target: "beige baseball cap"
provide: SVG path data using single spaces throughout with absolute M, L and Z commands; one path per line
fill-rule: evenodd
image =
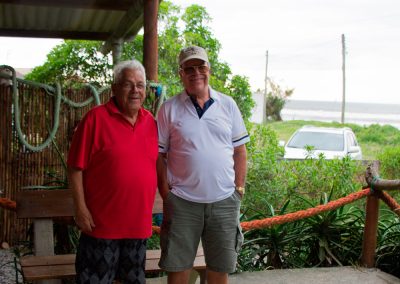
M 180 66 L 185 62 L 191 59 L 199 59 L 209 63 L 208 57 L 206 52 L 203 48 L 196 46 L 190 46 L 181 50 L 180 54 L 179 55 L 179 66 Z

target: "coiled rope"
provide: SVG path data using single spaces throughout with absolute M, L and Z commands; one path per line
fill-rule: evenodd
M 74 108 L 81 108 L 90 104 L 94 101 L 95 105 L 100 105 L 101 103 L 100 97 L 106 92 L 110 90 L 110 86 L 107 86 L 96 89 L 92 84 L 85 84 L 84 87 L 90 89 L 91 97 L 82 102 L 75 102 L 62 95 L 61 87 L 59 83 L 57 83 L 55 88 L 49 85 L 38 83 L 17 78 L 15 69 L 7 65 L 0 65 L 0 69 L 11 71 L 12 75 L 0 73 L 0 77 L 12 80 L 12 94 L 14 109 L 14 121 L 17 134 L 20 143 L 30 150 L 36 152 L 41 151 L 49 145 L 54 139 L 58 129 L 59 123 L 59 117 L 61 102 L 62 102 Z M 47 138 L 43 143 L 36 146 L 31 145 L 25 138 L 21 128 L 21 117 L 19 105 L 19 99 L 18 84 L 21 83 L 44 89 L 47 94 L 55 97 L 54 112 L 54 125 Z M 153 82 L 148 82 L 149 87 L 153 90 L 157 100 L 154 106 L 154 113 L 157 112 L 166 96 L 166 87 L 161 84 Z
M 6 69 L 11 71 L 12 75 L 1 74 L 1 77 L 12 80 L 12 93 L 14 112 L 14 121 L 15 127 L 19 141 L 23 145 L 28 149 L 35 152 L 41 151 L 49 145 L 54 139 L 58 129 L 59 123 L 59 117 L 61 102 L 62 101 L 68 105 L 76 108 L 85 106 L 89 104 L 94 100 L 97 105 L 100 104 L 99 93 L 91 84 L 84 85 L 92 92 L 92 97 L 81 103 L 74 102 L 61 95 L 61 87 L 59 83 L 56 83 L 56 89 L 46 84 L 37 83 L 17 78 L 15 69 L 7 65 L 1 65 L 0 69 Z M 36 146 L 31 145 L 25 138 L 21 128 L 21 117 L 19 103 L 18 83 L 22 83 L 44 89 L 46 93 L 52 96 L 55 96 L 54 111 L 54 124 L 47 138 L 43 143 Z M 104 93 L 107 88 L 100 89 L 100 93 Z

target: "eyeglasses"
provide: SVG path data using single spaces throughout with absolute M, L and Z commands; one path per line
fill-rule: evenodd
M 130 91 L 134 89 L 135 88 L 139 91 L 143 91 L 146 87 L 147 86 L 143 83 L 139 83 L 135 84 L 130 82 L 123 82 L 118 84 L 121 88 L 127 91 Z
M 208 72 L 209 70 L 209 69 L 208 65 L 199 65 L 197 66 L 191 66 L 180 68 L 186 75 L 191 75 L 196 73 L 196 71 L 197 69 L 200 74 L 204 74 Z

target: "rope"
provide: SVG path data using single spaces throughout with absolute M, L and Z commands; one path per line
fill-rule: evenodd
M 374 188 L 377 182 L 379 182 L 380 178 L 377 174 L 376 176 L 373 176 L 373 178 L 371 182 L 370 187 L 371 193 L 375 193 L 376 192 L 375 188 Z
M 254 229 L 260 229 L 280 224 L 296 221 L 302 219 L 308 218 L 319 214 L 323 212 L 330 211 L 338 208 L 362 198 L 370 194 L 370 188 L 367 188 L 355 193 L 354 193 L 342 198 L 330 202 L 326 204 L 317 206 L 313 208 L 308 209 L 286 214 L 263 219 L 246 222 L 242 222 L 241 225 L 243 231 L 248 231 Z M 400 205 L 388 194 L 384 192 L 377 194 L 394 212 L 400 216 Z M 10 210 L 15 211 L 16 209 L 16 202 L 6 198 L 0 198 L 0 207 Z M 152 226 L 152 231 L 157 234 L 160 234 L 160 226 Z
M 370 194 L 370 190 L 371 189 L 367 188 L 355 193 L 354 193 L 342 198 L 330 202 L 326 204 L 317 206 L 313 208 L 308 209 L 286 214 L 263 219 L 240 223 L 244 231 L 248 231 L 254 229 L 259 229 L 269 227 L 276 225 L 295 221 L 313 216 L 328 211 L 336 209 L 345 205 L 353 202 L 366 196 Z
M 15 69 L 7 65 L 0 65 L 0 69 L 6 69 L 10 70 L 12 74 L 11 76 L 0 72 L 0 77 L 12 80 L 12 93 L 14 109 L 14 120 L 18 138 L 21 144 L 25 146 L 28 149 L 35 152 L 41 151 L 49 145 L 54 139 L 58 129 L 59 123 L 59 117 L 61 102 L 75 108 L 81 108 L 88 105 L 94 101 L 96 105 L 101 105 L 100 96 L 110 89 L 110 86 L 103 87 L 98 90 L 91 84 L 87 84 L 83 85 L 90 90 L 92 96 L 83 102 L 75 102 L 62 95 L 60 83 L 56 83 L 56 89 L 48 85 L 25 80 L 17 78 Z M 18 85 L 20 83 L 44 89 L 48 95 L 55 96 L 54 113 L 54 125 L 49 135 L 45 141 L 37 146 L 33 146 L 26 140 L 21 128 Z M 157 112 L 166 96 L 166 88 L 161 84 L 150 82 L 150 87 L 154 88 L 157 101 L 157 105 L 155 106 L 154 113 Z
M 57 90 L 56 101 L 54 105 L 54 123 L 53 127 L 46 140 L 41 144 L 37 146 L 32 145 L 26 141 L 25 136 L 22 132 L 20 120 L 19 97 L 18 91 L 15 78 L 15 72 L 13 69 L 13 93 L 14 113 L 15 113 L 14 117 L 15 125 L 19 140 L 26 148 L 32 151 L 36 152 L 41 151 L 49 145 L 54 139 L 58 129 L 59 123 L 59 115 L 61 99 L 61 87 L 57 82 Z
M 241 225 L 243 231 L 248 231 L 254 229 L 260 229 L 276 225 L 295 221 L 313 216 L 328 211 L 336 209 L 345 205 L 353 202 L 366 196 L 370 194 L 370 188 L 367 188 L 355 193 L 354 193 L 342 198 L 330 202 L 326 204 L 317 206 L 313 208 L 308 209 L 282 215 L 267 218 L 263 219 L 246 222 L 242 222 Z M 160 227 L 156 226 L 152 226 L 153 233 L 160 234 Z
M 87 105 L 94 100 L 98 106 L 100 102 L 99 96 L 97 91 L 94 87 L 90 85 L 86 85 L 91 91 L 93 96 L 87 100 L 81 103 L 77 103 L 70 100 L 62 95 L 61 91 L 61 87 L 58 82 L 55 89 L 48 85 L 37 83 L 16 78 L 16 71 L 10 66 L 5 65 L 1 65 L 0 69 L 7 69 L 11 71 L 12 75 L 1 74 L 1 76 L 12 80 L 12 92 L 14 112 L 14 121 L 17 134 L 19 141 L 23 145 L 28 149 L 35 152 L 41 151 L 49 145 L 54 139 L 58 129 L 59 123 L 59 115 L 60 111 L 61 101 L 63 101 L 68 105 L 74 107 L 82 107 Z M 36 146 L 31 145 L 25 138 L 21 128 L 18 85 L 19 83 L 23 83 L 29 85 L 41 88 L 45 90 L 47 94 L 54 96 L 55 93 L 54 116 L 54 125 L 47 138 L 43 143 Z M 102 93 L 107 89 L 102 89 Z
M 11 200 L 7 198 L 0 198 L 0 207 L 13 211 L 16 211 L 16 202 Z
M 159 235 L 161 231 L 160 227 L 158 226 L 152 226 L 152 230 L 154 234 L 155 233 Z
M 394 198 L 387 193 L 382 191 L 377 191 L 379 192 L 378 195 L 380 199 L 385 202 L 387 206 L 399 216 L 400 216 L 400 204 L 398 204 Z

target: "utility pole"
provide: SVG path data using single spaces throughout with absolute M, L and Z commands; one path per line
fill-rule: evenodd
M 267 123 L 266 106 L 267 97 L 268 93 L 267 92 L 268 75 L 268 49 L 266 52 L 266 61 L 265 78 L 265 85 L 264 94 L 263 105 L 263 109 L 262 120 L 263 124 L 265 124 Z
M 341 37 L 342 41 L 342 71 L 343 81 L 342 98 L 342 102 L 341 119 L 341 123 L 344 124 L 345 120 L 345 102 L 346 104 L 345 97 L 345 92 L 346 88 L 345 79 L 345 57 L 346 53 L 345 42 L 345 37 L 343 33 Z

